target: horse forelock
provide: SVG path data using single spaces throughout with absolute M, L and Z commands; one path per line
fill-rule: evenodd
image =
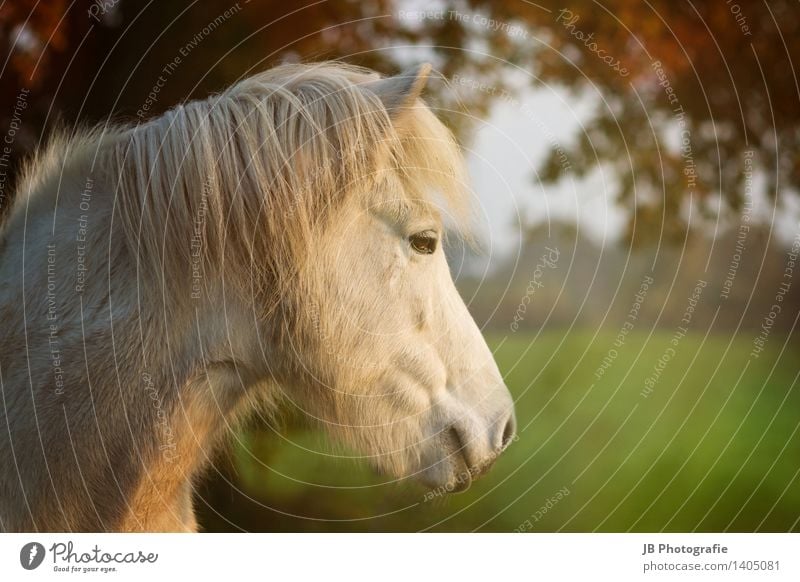
M 357 197 L 372 205 L 382 182 L 399 179 L 401 192 L 392 191 L 391 202 L 399 215 L 412 213 L 419 207 L 443 201 L 457 228 L 470 222 L 470 207 L 461 153 L 451 133 L 421 101 L 394 121 L 380 99 L 363 85 L 377 78 L 372 71 L 338 63 L 285 65 L 254 75 L 209 98 L 180 105 L 150 121 L 133 126 L 107 126 L 53 138 L 51 146 L 30 165 L 22 182 L 30 192 L 56 170 L 69 166 L 69 157 L 92 154 L 108 182 L 125 242 L 136 258 L 141 283 L 156 282 L 177 296 L 189 291 L 193 256 L 199 255 L 205 276 L 223 276 L 226 286 L 260 300 L 267 309 L 290 292 L 311 240 L 337 212 Z

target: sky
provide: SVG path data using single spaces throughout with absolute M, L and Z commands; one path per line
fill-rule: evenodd
M 535 172 L 553 148 L 568 149 L 582 133 L 582 126 L 603 103 L 602 95 L 587 91 L 579 97 L 540 78 L 531 84 L 532 76 L 509 65 L 509 77 L 519 89 L 512 99 L 495 98 L 489 117 L 474 120 L 475 131 L 464 146 L 469 172 L 478 203 L 480 241 L 485 256 L 478 260 L 478 266 L 486 262 L 490 265 L 519 251 L 521 227 L 553 221 L 575 224 L 579 233 L 600 244 L 618 241 L 624 232 L 629 212 L 614 201 L 616 191 L 615 176 L 600 166 L 580 180 L 567 170 L 564 179 L 555 184 L 543 184 Z M 781 196 L 785 206 L 777 211 L 763 189 L 765 180 L 756 173 L 754 177 L 754 215 L 775 226 L 778 240 L 787 243 L 796 235 L 800 226 L 800 196 Z M 396 17 L 406 26 L 415 27 L 415 19 L 407 14 L 414 11 L 434 11 L 445 8 L 438 0 L 400 0 Z M 429 46 L 406 46 L 394 47 L 401 62 L 417 63 L 438 58 Z M 716 223 L 692 223 L 713 234 Z M 466 86 L 458 90 L 476 90 Z M 664 138 L 669 142 L 669 128 Z
M 582 123 L 589 118 L 597 103 L 596 99 L 586 98 L 577 100 L 562 90 L 546 87 L 525 89 L 520 92 L 517 101 L 497 99 L 488 118 L 475 121 L 475 131 L 464 149 L 473 189 L 478 202 L 479 237 L 485 255 L 475 266 L 491 265 L 504 258 L 519 251 L 522 227 L 554 221 L 575 224 L 580 232 L 599 244 L 619 240 L 627 221 L 627 213 L 613 202 L 615 188 L 614 177 L 600 168 L 582 179 L 576 179 L 567 167 L 564 179 L 555 184 L 542 182 L 536 172 L 552 148 L 568 148 L 580 134 Z
M 618 241 L 624 232 L 629 213 L 614 201 L 616 189 L 614 176 L 600 167 L 583 179 L 577 179 L 568 171 L 558 184 L 543 184 L 535 172 L 551 149 L 571 145 L 582 132 L 582 125 L 601 102 L 597 94 L 577 99 L 562 89 L 541 85 L 522 90 L 518 102 L 497 99 L 488 118 L 475 121 L 476 131 L 464 148 L 473 189 L 478 200 L 480 233 L 487 260 L 491 263 L 519 250 L 521 226 L 559 221 L 575 224 L 581 233 L 600 245 Z M 773 223 L 777 240 L 787 245 L 799 232 L 800 198 L 786 194 L 780 198 L 782 206 L 776 210 L 766 194 L 766 180 L 756 172 L 754 176 L 754 216 L 766 224 Z M 716 225 L 704 223 L 710 230 Z

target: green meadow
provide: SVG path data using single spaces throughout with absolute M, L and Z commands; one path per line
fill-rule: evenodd
M 651 334 L 632 332 L 615 346 L 615 334 L 585 332 L 494 335 L 487 337 L 516 402 L 519 437 L 497 462 L 492 472 L 461 494 L 437 495 L 411 483 L 396 483 L 377 475 L 351 452 L 337 449 L 317 433 L 300 429 L 252 429 L 241 433 L 198 492 L 199 519 L 206 529 L 264 531 L 768 531 L 800 530 L 800 437 L 797 418 L 800 407 L 798 345 L 773 334 L 758 358 L 751 356 L 753 335 L 725 336 L 687 335 L 676 339 L 671 332 L 658 331 Z

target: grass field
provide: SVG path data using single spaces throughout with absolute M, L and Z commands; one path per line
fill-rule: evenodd
M 265 430 L 244 433 L 223 476 L 233 480 L 231 487 L 220 477 L 207 483 L 201 493 L 211 504 L 199 503 L 202 524 L 210 530 L 315 531 L 516 531 L 709 531 L 800 531 L 800 402 L 798 346 L 775 334 L 758 358 L 751 358 L 752 335 L 708 337 L 688 335 L 671 344 L 671 333 L 629 334 L 621 346 L 614 347 L 614 334 L 548 332 L 538 335 L 489 336 L 489 342 L 517 404 L 519 438 L 498 461 L 492 473 L 461 494 L 432 497 L 415 485 L 386 483 L 357 459 L 346 459 L 318 434 L 301 431 L 278 434 Z M 608 364 L 602 374 L 596 374 L 604 358 Z M 652 390 L 644 389 L 650 377 Z

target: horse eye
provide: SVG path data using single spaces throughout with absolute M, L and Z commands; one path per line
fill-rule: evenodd
M 433 254 L 437 247 L 437 239 L 434 232 L 426 231 L 428 232 L 423 232 L 412 235 L 409 239 L 411 246 L 417 253 L 424 254 Z

